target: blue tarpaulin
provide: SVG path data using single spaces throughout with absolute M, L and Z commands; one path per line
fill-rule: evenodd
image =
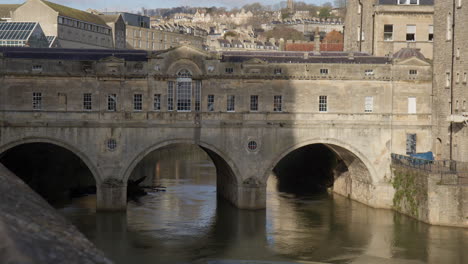
M 410 156 L 415 158 L 428 160 L 433 161 L 434 159 L 433 152 L 426 152 L 424 153 L 420 153 L 410 154 Z

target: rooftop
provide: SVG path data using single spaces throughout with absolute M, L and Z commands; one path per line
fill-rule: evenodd
M 85 61 L 94 60 L 98 60 L 112 56 L 130 61 L 147 61 L 148 53 L 143 50 L 125 50 L 103 49 L 63 49 L 55 48 L 51 49 L 45 48 L 32 48 L 10 47 L 0 47 L 0 53 L 6 58 L 33 59 L 56 60 Z
M 16 10 L 22 4 L 0 4 L 0 18 L 9 18 L 11 17 L 10 12 Z
M 69 18 L 73 18 L 79 20 L 101 25 L 107 26 L 105 22 L 98 16 L 84 11 L 57 4 L 52 2 L 46 1 L 41 1 L 45 4 L 54 10 L 59 13 L 60 16 L 64 16 Z

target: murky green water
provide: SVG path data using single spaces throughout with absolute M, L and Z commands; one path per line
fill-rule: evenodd
M 167 187 L 167 192 L 152 192 L 138 203 L 129 202 L 127 214 L 95 213 L 95 196 L 90 196 L 77 200 L 71 205 L 61 210 L 79 229 L 117 264 L 132 263 L 144 264 L 149 263 L 305 263 L 316 262 L 339 263 L 468 263 L 468 229 L 432 227 L 388 210 L 376 210 L 336 195 L 323 195 L 300 197 L 278 193 L 275 187 L 275 178 L 271 176 L 268 186 L 268 202 L 266 210 L 256 211 L 237 210 L 228 204 L 216 199 L 216 180 L 215 169 L 206 155 L 178 149 L 162 151 L 149 157 L 135 171 L 135 177 L 144 175 L 151 176 L 144 184 L 161 184 Z

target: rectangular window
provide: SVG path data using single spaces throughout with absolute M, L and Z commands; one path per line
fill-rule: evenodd
M 232 74 L 233 72 L 233 68 L 225 68 L 225 72 L 229 74 Z
M 464 72 L 463 83 L 467 83 L 467 79 L 468 77 L 467 72 Z
M 365 74 L 366 76 L 370 76 L 374 75 L 374 70 L 372 69 L 367 69 L 369 70 L 365 70 Z
M 406 41 L 415 41 L 416 39 L 415 40 L 416 29 L 416 25 L 407 25 Z
M 41 110 L 42 108 L 42 93 L 40 92 L 33 92 L 32 100 L 32 104 L 33 110 Z
M 390 25 L 384 25 L 384 41 L 393 41 L 393 25 L 389 24 Z
M 277 75 L 283 74 L 282 73 L 282 69 L 280 68 L 275 68 L 274 70 L 274 74 Z
M 162 110 L 161 109 L 161 94 L 154 94 L 153 109 L 153 110 L 158 111 Z
M 174 83 L 173 81 L 169 81 L 168 83 L 167 100 L 167 110 L 169 111 L 173 111 L 174 109 Z
M 398 4 L 401 5 L 419 5 L 419 0 L 398 0 Z
M 198 80 L 194 82 L 195 88 L 194 93 L 195 105 L 195 111 L 199 112 L 201 109 L 201 81 Z
M 107 101 L 107 106 L 108 104 L 107 110 L 110 111 L 116 111 L 116 102 L 117 104 L 116 98 L 116 94 L 108 94 Z
M 433 29 L 434 31 L 433 25 L 429 25 L 428 32 L 428 41 L 433 41 L 434 36 Z
M 365 112 L 368 113 L 373 112 L 373 104 L 374 98 L 372 96 L 369 96 L 365 97 Z
M 320 74 L 324 75 L 328 75 L 329 71 L 328 69 L 320 69 Z
M 418 73 L 418 71 L 413 69 L 410 69 L 409 71 L 409 75 L 417 75 Z
M 327 112 L 327 96 L 319 96 L 319 112 Z
M 227 100 L 227 111 L 230 112 L 234 112 L 235 110 L 235 96 L 233 95 L 228 95 Z
M 408 97 L 408 114 L 415 114 L 417 113 L 416 108 L 417 110 L 416 105 L 416 97 Z
M 92 110 L 92 94 L 90 93 L 84 93 L 83 96 L 83 109 L 86 110 Z
M 212 112 L 214 111 L 215 98 L 214 95 L 208 95 L 207 100 L 207 111 Z
M 133 103 L 134 108 L 133 106 L 134 111 L 141 111 L 142 109 L 142 94 L 134 94 Z
M 250 98 L 250 111 L 258 111 L 258 95 L 251 95 Z
M 447 32 L 446 38 L 447 40 L 451 40 L 452 38 L 452 18 L 450 12 L 447 16 L 447 28 L 446 32 Z
M 176 98 L 177 100 L 177 111 L 191 111 L 192 93 L 192 82 L 190 81 L 178 81 L 177 84 Z
M 417 141 L 416 134 L 406 134 L 406 154 L 415 154 L 416 152 L 416 145 Z
M 274 102 L 273 111 L 276 112 L 281 112 L 282 110 L 282 97 L 281 95 L 277 95 L 275 96 L 274 97 Z
M 446 88 L 449 88 L 451 85 L 451 76 L 450 72 L 446 72 Z

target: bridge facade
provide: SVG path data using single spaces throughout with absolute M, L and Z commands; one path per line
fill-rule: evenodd
M 404 154 L 408 151 L 424 152 L 432 149 L 431 126 L 431 65 L 417 57 L 399 58 L 372 57 L 364 54 L 317 54 L 266 52 L 246 55 L 240 52 L 208 53 L 187 46 L 161 52 L 122 51 L 111 53 L 103 51 L 77 51 L 72 54 L 64 50 L 48 51 L 31 49 L 27 52 L 18 48 L 3 49 L 0 58 L 0 154 L 23 144 L 42 142 L 58 145 L 76 154 L 88 167 L 96 180 L 98 210 L 125 210 L 127 181 L 138 163 L 151 152 L 175 144 L 192 144 L 200 146 L 211 158 L 217 168 L 217 193 L 241 209 L 260 209 L 266 207 L 266 183 L 274 167 L 288 154 L 302 147 L 322 143 L 335 153 L 343 166 L 334 170 L 335 178 L 334 191 L 375 208 L 391 208 L 394 191 L 391 184 L 390 153 Z

